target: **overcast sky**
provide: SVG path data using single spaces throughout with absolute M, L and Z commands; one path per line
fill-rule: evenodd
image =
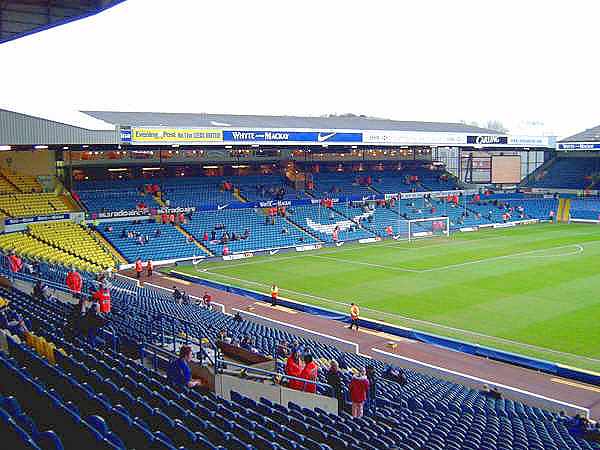
M 542 121 L 545 129 L 563 136 L 600 124 L 600 37 L 598 33 L 600 1 L 594 0 L 475 0 L 471 1 L 313 0 L 296 1 L 268 0 L 223 0 L 211 2 L 196 0 L 130 0 L 99 15 L 0 45 L 0 107 L 56 117 L 80 109 L 261 114 L 318 115 L 349 112 L 401 120 L 485 122 L 497 118 L 515 132 L 523 131 L 522 121 Z

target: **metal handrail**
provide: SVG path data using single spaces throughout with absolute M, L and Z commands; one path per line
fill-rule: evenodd
M 270 371 L 229 361 L 223 359 L 217 358 L 218 368 L 222 364 L 232 366 L 243 369 L 256 372 L 260 374 L 267 375 L 271 377 L 281 376 L 283 381 L 283 379 L 300 381 L 305 384 L 314 384 L 321 387 L 333 390 L 332 386 L 328 384 L 288 375 Z

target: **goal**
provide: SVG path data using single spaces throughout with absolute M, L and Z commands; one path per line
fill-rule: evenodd
M 410 219 L 400 219 L 397 224 L 394 239 L 407 240 L 409 241 L 420 238 L 426 238 L 438 236 L 449 236 L 449 217 L 432 217 L 434 218 Z

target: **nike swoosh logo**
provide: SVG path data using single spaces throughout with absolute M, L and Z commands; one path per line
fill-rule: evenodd
M 216 206 L 218 207 L 218 210 L 222 210 L 228 207 L 228 204 L 224 204 L 226 205 L 220 205 Z
M 318 136 L 318 142 L 322 142 L 326 141 L 336 134 L 336 132 L 332 132 L 334 133 L 327 134 L 323 134 L 319 133 Z
M 278 250 L 272 250 L 268 252 L 270 253 L 269 254 L 272 256 L 278 253 L 280 251 Z

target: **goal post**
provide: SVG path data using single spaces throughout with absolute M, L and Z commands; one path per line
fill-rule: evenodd
M 414 219 L 399 219 L 395 232 L 397 232 L 393 239 L 411 241 L 415 239 L 423 238 L 427 238 L 439 236 L 449 236 L 450 226 L 449 218 L 445 216 L 437 217 Z

